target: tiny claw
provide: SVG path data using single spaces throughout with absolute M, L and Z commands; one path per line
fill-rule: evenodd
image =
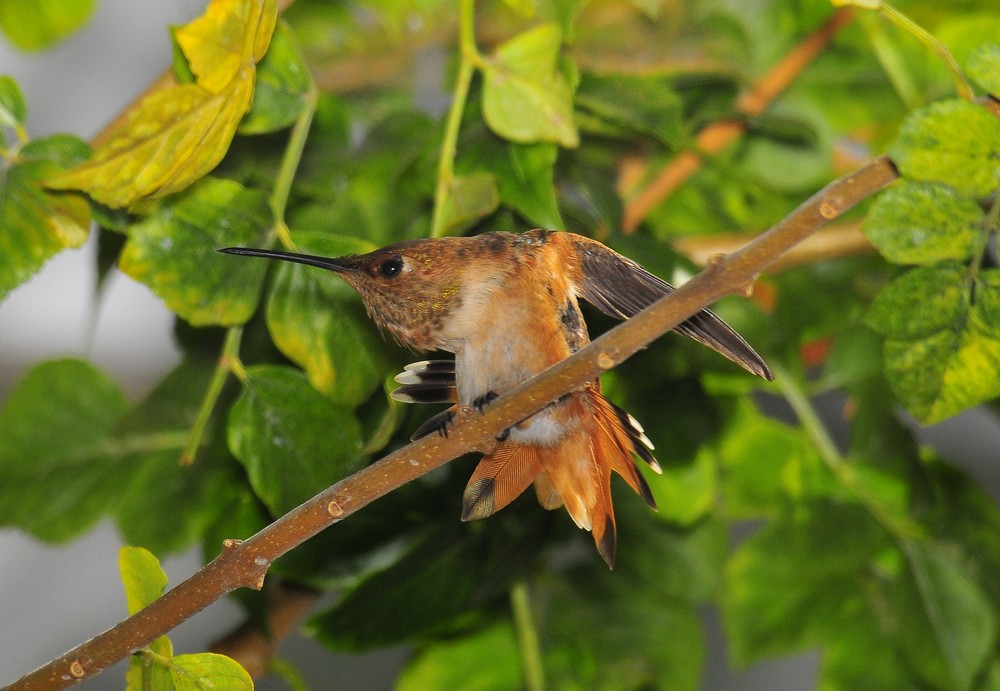
M 436 430 L 441 437 L 448 438 L 448 428 L 453 422 L 454 414 L 449 411 L 446 416 L 443 417 L 438 424 Z
M 482 414 L 487 405 L 498 398 L 499 396 L 495 391 L 488 391 L 487 393 L 474 399 L 472 404 L 476 411 Z

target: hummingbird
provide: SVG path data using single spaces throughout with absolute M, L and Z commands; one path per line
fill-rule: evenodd
M 675 289 L 633 261 L 593 239 L 569 232 L 538 229 L 522 233 L 495 231 L 467 237 L 426 238 L 400 242 L 366 254 L 332 258 L 265 249 L 225 248 L 220 252 L 282 260 L 322 268 L 337 274 L 358 292 L 372 321 L 402 344 L 418 351 L 453 352 L 454 360 L 427 360 L 405 366 L 392 397 L 405 402 L 454 404 L 417 428 L 414 439 L 436 432 L 445 435 L 456 411 L 470 407 L 482 412 L 490 402 L 587 345 L 590 339 L 579 305 L 581 298 L 611 317 L 627 319 Z M 613 569 L 616 550 L 616 531 L 611 494 L 611 472 L 616 472 L 655 511 L 656 502 L 632 455 L 642 459 L 657 473 L 663 472 L 652 453 L 653 445 L 636 419 L 602 395 L 599 378 L 569 393 L 505 431 L 486 449 L 463 494 L 462 521 L 484 518 L 505 507 L 532 484 L 540 504 L 548 510 L 564 506 L 577 526 L 591 532 L 601 558 Z M 764 361 L 743 338 L 712 312 L 705 308 L 674 329 L 724 355 L 751 373 L 769 380 L 774 377 Z

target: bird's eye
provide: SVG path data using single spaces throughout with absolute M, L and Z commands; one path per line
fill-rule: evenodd
M 380 275 L 387 278 L 391 278 L 399 274 L 403 268 L 403 261 L 399 258 L 394 258 L 384 261 L 378 268 Z

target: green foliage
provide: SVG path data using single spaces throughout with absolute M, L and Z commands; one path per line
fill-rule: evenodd
M 905 178 L 930 182 L 938 182 L 950 185 L 959 193 L 974 197 L 986 197 L 1000 185 L 1000 164 L 995 153 L 1000 149 L 1000 124 L 994 116 L 975 104 L 959 100 L 947 100 L 937 102 L 913 112 L 904 123 L 888 153 Z
M 108 453 L 107 438 L 127 412 L 127 400 L 106 374 L 84 362 L 75 360 L 57 360 L 39 364 L 30 370 L 10 395 L 0 413 L 4 433 L 0 442 L 0 461 L 7 479 L 0 489 L 0 505 L 5 524 L 19 527 L 44 540 L 65 541 L 80 534 L 106 513 L 118 495 L 126 472 L 121 454 Z
M 198 691 L 208 688 L 226 691 L 243 691 L 253 689 L 253 683 L 248 673 L 235 661 L 222 655 L 211 653 L 174 655 L 171 642 L 166 636 L 161 636 L 149 646 L 132 655 L 126 679 L 127 691 Z M 162 595 L 167 584 L 167 578 L 154 554 L 141 547 L 121 547 L 119 554 L 119 567 L 124 585 L 129 614 L 135 614 Z
M 359 468 L 361 442 L 359 426 L 348 408 L 332 403 L 312 387 L 300 371 L 276 365 L 261 365 L 248 369 L 243 382 L 243 392 L 231 409 L 227 435 L 231 451 L 245 465 L 249 480 L 257 495 L 275 515 L 283 514 L 316 493 Z
M 46 261 L 62 249 L 82 246 L 88 235 L 90 215 L 86 202 L 79 196 L 47 190 L 44 181 L 53 174 L 86 158 L 90 148 L 83 142 L 69 135 L 53 136 L 6 148 L 0 138 L 0 153 L 6 161 L 0 172 L 0 186 L 5 192 L 0 198 L 0 227 L 4 228 L 0 240 L 0 298 L 38 271 Z M 26 112 L 22 95 L 15 82 L 3 81 L 2 126 L 9 124 L 16 129 L 22 129 Z
M 195 326 L 242 324 L 249 320 L 257 306 L 265 266 L 259 263 L 235 266 L 214 250 L 220 246 L 253 245 L 264 242 L 272 218 L 265 198 L 261 191 L 244 189 L 234 182 L 206 177 L 176 197 L 169 206 L 159 205 L 140 221 L 129 226 L 128 239 L 121 253 L 119 264 L 123 271 L 151 288 L 170 309 Z
M 979 45 L 966 59 L 966 69 L 970 77 L 978 83 L 989 93 L 995 96 L 1000 93 L 1000 45 L 992 43 Z
M 917 110 L 907 117 L 889 151 L 905 180 L 880 195 L 866 221 L 866 233 L 885 258 L 894 263 L 923 265 L 892 281 L 873 303 L 867 323 L 886 337 L 884 355 L 886 373 L 897 395 L 915 417 L 926 423 L 937 422 L 1000 394 L 1000 379 L 995 375 L 1000 358 L 1000 333 L 996 316 L 998 277 L 996 270 L 984 267 L 983 257 L 998 218 L 983 212 L 979 200 L 1000 188 L 1000 162 L 994 153 L 1000 149 L 1000 122 L 983 109 L 967 101 L 945 100 Z
M 502 621 L 459 638 L 443 640 L 425 648 L 414 658 L 397 681 L 397 688 L 401 691 L 419 691 L 430 688 L 461 688 L 479 691 L 488 691 L 492 689 L 518 687 L 523 679 L 515 634 L 509 622 Z
M 267 326 L 276 346 L 290 359 L 305 370 L 310 384 L 336 402 L 356 406 L 365 400 L 381 382 L 388 364 L 387 350 L 364 311 L 358 295 L 341 280 L 326 272 L 319 272 L 300 265 L 288 263 L 277 266 L 266 307 Z M 321 256 L 339 256 L 364 253 L 376 248 L 369 242 L 327 234 L 302 232 L 293 235 L 297 246 L 304 251 Z
M 433 411 L 391 403 L 386 394 L 407 356 L 377 332 L 354 291 L 330 271 L 217 254 L 225 246 L 272 247 L 325 256 L 355 254 L 425 235 L 552 226 L 595 236 L 669 280 L 681 281 L 696 269 L 669 248 L 674 239 L 711 243 L 714 231 L 762 231 L 835 176 L 842 156 L 886 152 L 903 176 L 864 209 L 863 230 L 880 255 L 838 257 L 762 277 L 755 302 L 733 298 L 713 307 L 776 366 L 778 384 L 761 384 L 700 346 L 666 337 L 604 377 L 604 392 L 642 421 L 664 471 L 646 476 L 661 510 L 655 515 L 617 481 L 618 560 L 610 573 L 562 511 L 546 512 L 528 495 L 484 522 L 460 523 L 461 496 L 471 465 L 462 460 L 393 493 L 278 559 L 267 578 L 335 592 L 305 629 L 327 647 L 354 652 L 407 643 L 415 652 L 397 682 L 401 688 L 517 688 L 524 676 L 525 626 L 534 628 L 543 679 L 554 688 L 700 688 L 705 641 L 698 610 L 718 604 L 736 665 L 810 649 L 820 650 L 819 688 L 994 688 L 1000 678 L 1000 510 L 973 480 L 918 443 L 899 408 L 929 424 L 1000 397 L 1000 276 L 992 248 L 1000 214 L 1000 121 L 990 109 L 948 91 L 967 82 L 996 96 L 1000 66 L 992 19 L 962 3 L 908 2 L 906 9 L 951 50 L 967 74 L 954 74 L 923 47 L 929 36 L 885 4 L 844 29 L 763 113 L 748 118 L 738 98 L 831 14 L 829 2 L 717 3 L 462 2 L 341 4 L 298 0 L 279 22 L 271 0 L 213 0 L 203 17 L 173 31 L 178 84 L 147 97 L 93 150 L 69 134 L 32 140 L 25 128 L 28 105 L 13 77 L 0 77 L 0 298 L 35 274 L 49 257 L 86 240 L 91 214 L 106 228 L 101 250 L 176 312 L 183 360 L 143 401 L 129 402 L 108 375 L 78 359 L 43 362 L 28 370 L 0 407 L 0 522 L 49 542 L 65 542 L 111 516 L 126 540 L 163 555 L 199 544 L 213 558 L 224 538 L 242 538 L 388 451 L 399 448 Z M 132 657 L 128 688 L 249 688 L 246 674 L 218 655 L 175 655 L 165 636 Z M 745 124 L 743 136 L 721 151 L 700 151 L 689 177 L 628 236 L 619 230 L 624 209 L 708 124 L 722 120 Z M 458 65 L 452 112 L 438 116 L 405 73 L 416 46 L 454 52 Z M 129 613 L 157 598 L 167 582 L 151 552 L 126 547 L 120 559 Z M 0 29 L 40 46 L 62 35 L 45 25 L 24 29 L 47 3 L 0 3 Z M 846 448 L 835 446 L 807 394 L 845 394 Z M 513 620 L 509 597 L 515 583 L 530 593 L 531 621 Z M 775 420 L 757 404 L 778 397 L 793 415 Z M 729 528 L 746 520 L 750 537 L 730 546 Z M 610 323 L 588 311 L 595 334 Z M 246 599 L 255 617 L 266 598 Z
M 567 147 L 577 147 L 579 138 L 573 118 L 571 86 L 556 67 L 561 43 L 561 32 L 556 24 L 542 24 L 504 42 L 484 65 L 483 115 L 486 122 L 497 135 L 514 142 L 527 143 L 541 141 L 551 141 Z
M 15 46 L 24 50 L 40 50 L 50 47 L 77 31 L 89 20 L 97 5 L 97 0 L 9 0 L 0 5 L 0 29 Z

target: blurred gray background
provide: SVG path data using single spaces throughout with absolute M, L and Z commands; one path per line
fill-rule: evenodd
M 172 316 L 146 288 L 117 273 L 110 278 L 99 302 L 93 298 L 95 245 L 91 242 L 79 250 L 66 251 L 48 263 L 43 271 L 0 303 L 0 402 L 28 366 L 46 357 L 84 356 L 112 374 L 133 398 L 140 398 L 179 358 L 171 339 Z M 34 138 L 66 130 L 89 140 L 169 65 L 171 52 L 167 26 L 187 22 L 203 10 L 202 0 L 100 0 L 96 18 L 81 32 L 51 51 L 23 54 L 0 39 L 0 74 L 10 74 L 19 82 L 29 103 L 29 132 Z M 117 570 L 118 535 L 108 522 L 82 539 L 65 546 L 44 546 L 16 531 L 0 530 L 0 684 L 8 683 L 120 620 L 126 609 Z M 303 671 L 313 689 L 341 688 L 370 689 L 390 688 L 394 670 L 405 657 L 405 651 L 395 650 L 372 656 L 333 656 L 310 641 L 293 636 L 281 652 Z M 812 689 L 818 655 L 813 653 L 761 665 L 738 673 L 729 670 L 716 613 L 705 611 L 711 649 L 704 689 Z M 922 431 L 923 438 L 969 470 L 1000 501 L 1000 479 L 995 471 L 994 450 L 1000 442 L 1000 426 L 985 412 L 975 411 L 949 423 Z M 208 642 L 233 628 L 241 619 L 239 607 L 225 600 L 199 614 L 171 634 L 177 652 L 203 651 Z M 174 585 L 201 565 L 195 552 L 165 560 L 164 567 Z M 121 665 L 82 686 L 88 689 L 113 689 L 125 686 Z M 829 401 L 830 424 L 836 427 L 838 401 Z M 257 688 L 285 688 L 279 682 L 265 682 Z

